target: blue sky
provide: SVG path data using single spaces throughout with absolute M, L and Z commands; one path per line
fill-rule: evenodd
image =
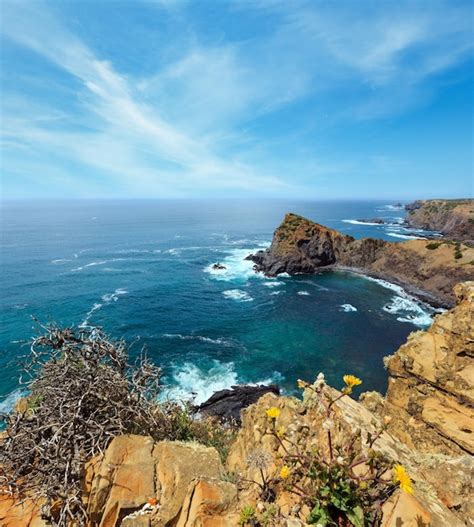
M 1 73 L 2 193 L 5 198 L 146 197 L 191 197 L 378 198 L 457 197 L 473 195 L 473 4 L 471 0 L 374 1 L 339 0 L 331 1 L 215 0 L 41 1 L 1 0 Z

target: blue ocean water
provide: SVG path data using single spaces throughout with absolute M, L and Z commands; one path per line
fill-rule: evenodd
M 397 289 L 345 272 L 326 272 L 313 276 L 266 278 L 253 272 L 251 262 L 243 260 L 249 253 L 269 245 L 274 230 L 289 210 L 357 237 L 372 236 L 396 241 L 414 235 L 398 225 L 405 212 L 385 202 L 187 201 L 150 201 L 7 202 L 2 205 L 1 293 L 2 319 L 0 338 L 0 408 L 8 408 L 18 394 L 18 357 L 29 350 L 24 344 L 35 332 L 32 315 L 44 323 L 52 321 L 64 325 L 98 325 L 113 337 L 122 337 L 132 345 L 131 354 L 138 353 L 144 345 L 152 359 L 164 369 L 167 396 L 188 396 L 194 392 L 199 403 L 217 390 L 241 382 L 277 382 L 288 392 L 294 390 L 296 378 L 311 380 L 321 370 L 336 387 L 345 372 L 361 376 L 364 389 L 385 390 L 387 378 L 382 359 L 397 349 L 410 332 L 430 323 L 429 312 Z M 391 226 L 359 224 L 358 218 L 386 217 L 396 224 Z M 215 272 L 211 264 L 221 261 L 227 269 Z

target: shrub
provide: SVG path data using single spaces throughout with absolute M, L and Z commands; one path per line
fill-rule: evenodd
M 193 420 L 188 407 L 170 402 L 159 402 L 161 371 L 142 354 L 134 364 L 129 364 L 125 345 L 122 341 L 112 342 L 98 329 L 62 329 L 45 326 L 45 334 L 33 339 L 31 363 L 27 370 L 30 379 L 26 384 L 30 394 L 23 410 L 18 410 L 7 416 L 7 432 L 0 449 L 1 478 L 3 487 L 20 496 L 27 494 L 33 498 L 41 498 L 44 503 L 41 514 L 54 525 L 66 527 L 72 518 L 80 525 L 87 523 L 87 515 L 83 507 L 81 481 L 84 463 L 105 450 L 113 437 L 127 433 L 149 435 L 156 439 L 197 440 L 223 449 L 228 441 L 226 437 L 230 432 L 213 422 Z
M 426 245 L 426 248 L 429 250 L 434 250 L 438 248 L 441 244 L 440 242 L 431 242 Z

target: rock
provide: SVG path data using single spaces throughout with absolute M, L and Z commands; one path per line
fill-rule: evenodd
M 381 527 L 429 527 L 433 524 L 431 515 L 419 501 L 413 496 L 400 492 L 396 492 L 383 506 L 384 519 Z
M 358 219 L 357 221 L 364 223 L 385 224 L 386 222 L 384 219 L 380 218 L 373 218 L 369 219 Z
M 224 265 L 219 262 L 216 263 L 212 265 L 212 269 L 217 270 L 223 270 L 227 269 L 225 265 Z
M 250 385 L 237 385 L 230 388 L 232 389 L 221 390 L 215 393 L 206 401 L 195 408 L 195 411 L 205 415 L 214 416 L 224 421 L 235 421 L 237 424 L 241 422 L 240 414 L 242 409 L 254 403 L 263 395 L 270 392 L 278 395 L 280 391 L 279 387 L 275 385 L 260 385 L 256 386 Z
M 474 416 L 472 409 L 474 402 L 474 282 L 466 282 L 455 287 L 456 307 L 451 311 L 437 316 L 429 330 L 412 333 L 405 344 L 393 355 L 385 359 L 390 376 L 384 411 L 393 416 L 391 431 L 406 443 L 424 452 L 450 454 L 474 453 Z
M 434 242 L 418 239 L 400 243 L 394 243 L 372 238 L 355 239 L 289 212 L 275 232 L 270 248 L 249 256 L 248 259 L 254 261 L 256 270 L 270 276 L 275 276 L 284 272 L 291 274 L 314 273 L 324 267 L 345 269 L 363 273 L 401 285 L 413 294 L 435 305 L 450 307 L 454 304 L 453 286 L 459 282 L 467 280 L 473 277 L 474 248 L 461 244 L 455 247 L 447 243 L 436 243 L 436 250 L 430 249 Z
M 17 501 L 6 494 L 0 494 L 0 525 L 3 527 L 47 527 L 49 524 L 42 520 L 40 513 L 40 507 L 37 502 L 27 498 L 21 501 Z
M 409 213 L 406 219 L 407 225 L 411 227 L 437 231 L 453 240 L 474 241 L 474 199 L 445 200 L 435 199 L 431 200 L 416 201 L 404 207 Z
M 183 505 L 176 527 L 226 527 L 232 525 L 238 525 L 239 519 L 239 513 L 236 507 L 237 491 L 236 486 L 231 483 L 213 479 L 205 479 L 201 478 L 192 482 L 189 487 Z
M 92 468 L 94 473 L 85 478 L 92 481 L 87 502 L 91 521 L 100 527 L 149 525 L 164 526 L 178 518 L 189 485 L 195 478 L 219 478 L 222 474 L 222 467 L 217 450 L 194 443 L 184 443 L 163 441 L 156 443 L 149 436 L 125 435 L 114 439 L 105 452 L 103 459 Z M 156 506 L 144 510 L 143 507 L 156 502 Z
M 367 391 L 369 392 L 364 392 L 360 395 L 359 400 L 368 410 L 377 415 L 380 416 L 382 415 L 384 408 L 385 400 L 383 396 L 379 392 L 375 391 Z

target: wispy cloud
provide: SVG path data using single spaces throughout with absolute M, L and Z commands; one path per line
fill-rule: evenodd
M 338 160 L 324 150 L 324 128 L 397 115 L 425 102 L 438 88 L 429 80 L 463 63 L 473 53 L 469 3 L 432 1 L 428 10 L 425 2 L 337 2 L 238 2 L 228 5 L 227 17 L 255 17 L 259 22 L 254 32 L 229 38 L 224 30 L 204 33 L 189 13 L 198 7 L 192 2 L 143 2 L 147 8 L 157 6 L 159 15 L 171 12 L 177 27 L 168 47 L 157 50 L 156 69 L 145 74 L 119 67 L 113 57 L 98 50 L 62 12 L 60 3 L 3 1 L 2 31 L 4 38 L 39 57 L 61 74 L 63 84 L 70 83 L 64 99 L 56 103 L 53 98 L 36 98 L 34 93 L 4 91 L 2 104 L 3 172 L 34 181 L 35 167 L 41 167 L 41 177 L 51 179 L 72 192 L 92 195 L 116 193 L 129 195 L 178 196 L 212 193 L 217 194 L 302 195 L 317 194 L 338 171 L 360 174 L 361 158 Z M 375 159 L 390 159 L 384 152 L 366 152 L 367 166 Z M 404 161 L 394 160 L 395 167 Z

